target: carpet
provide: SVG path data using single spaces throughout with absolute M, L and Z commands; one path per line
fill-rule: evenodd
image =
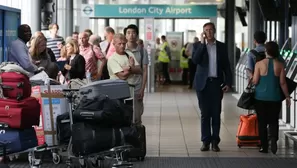
M 196 157 L 155 157 L 149 157 L 143 162 L 133 162 L 135 168 L 252 168 L 283 168 L 281 167 L 290 168 L 297 168 L 297 158 L 255 158 L 247 157 L 249 158 L 229 157 Z M 64 168 L 67 166 L 63 163 L 56 165 L 49 163 L 45 163 L 40 167 L 45 168 Z M 21 163 L 17 162 L 10 164 L 10 168 L 29 168 L 28 163 Z M 104 167 L 107 168 L 111 168 L 111 163 L 106 163 Z

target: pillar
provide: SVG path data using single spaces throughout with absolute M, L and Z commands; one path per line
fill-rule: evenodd
M 291 25 L 292 31 L 292 35 L 291 46 L 292 44 L 291 48 L 293 49 L 294 46 L 297 40 L 297 16 L 292 16 L 292 27 Z M 295 50 L 296 52 L 296 47 Z
M 66 13 L 65 17 L 66 33 L 65 31 L 66 36 L 68 36 L 72 35 L 73 29 L 73 0 L 66 0 Z
M 278 36 L 279 34 L 278 43 L 281 48 L 285 43 L 285 41 L 288 39 L 289 35 L 289 12 L 288 14 L 289 8 L 289 3 L 288 1 L 290 0 L 283 0 L 281 6 L 282 10 L 279 10 L 284 12 L 282 16 L 283 17 L 281 21 L 278 25 L 279 26 L 278 29 Z M 286 46 L 285 50 L 286 49 L 289 49 L 287 48 L 291 46 Z
M 253 48 L 255 47 L 253 42 L 254 40 L 253 36 L 255 31 L 264 31 L 264 20 L 261 12 L 260 9 L 258 2 L 258 0 L 250 0 L 249 3 L 249 7 L 248 24 L 248 43 L 249 48 Z
M 175 26 L 176 28 L 175 24 L 176 26 L 176 19 L 172 19 L 172 29 L 173 33 L 176 29 Z
M 225 29 L 225 41 L 227 45 L 227 54 L 229 57 L 233 81 L 232 87 L 233 87 L 235 79 L 234 73 L 235 71 L 235 61 L 236 63 L 235 50 L 235 0 L 230 0 L 226 1 L 226 10 Z
M 136 25 L 139 29 L 140 23 L 140 19 L 136 19 Z
M 106 18 L 104 19 L 105 27 L 109 27 L 110 26 L 110 22 L 109 18 Z M 108 5 L 109 3 L 110 5 L 110 0 L 104 0 L 104 4 Z
M 31 18 L 30 22 L 32 23 L 28 23 L 31 28 L 32 33 L 36 32 L 37 31 L 41 31 L 41 1 L 39 0 L 32 0 L 30 1 L 31 3 Z

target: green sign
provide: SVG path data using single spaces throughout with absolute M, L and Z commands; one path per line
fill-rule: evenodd
M 217 5 L 103 5 L 82 5 L 82 15 L 89 17 L 104 18 L 143 18 L 147 17 L 156 18 L 204 18 L 217 17 Z

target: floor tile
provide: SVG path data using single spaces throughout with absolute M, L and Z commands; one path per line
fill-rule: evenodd
M 237 100 L 229 93 L 224 96 L 222 107 L 221 122 L 221 141 L 219 145 L 221 149 L 221 152 L 214 152 L 210 151 L 201 153 L 200 148 L 202 144 L 201 139 L 201 126 L 200 111 L 198 104 L 196 93 L 181 86 L 171 85 L 173 86 L 162 86 L 162 88 L 157 88 L 157 92 L 153 93 L 147 93 L 144 100 L 144 106 L 143 123 L 146 127 L 147 137 L 147 156 L 176 157 L 296 157 L 296 154 L 293 149 L 293 144 L 290 140 L 287 144 L 282 133 L 278 144 L 279 149 L 277 155 L 270 154 L 263 154 L 258 152 L 258 148 L 238 148 L 236 141 L 236 137 L 239 120 L 239 116 L 247 112 L 236 107 Z

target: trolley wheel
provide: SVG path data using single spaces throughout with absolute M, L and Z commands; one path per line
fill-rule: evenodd
M 60 164 L 61 162 L 61 156 L 59 155 L 54 155 L 52 160 L 54 164 Z

